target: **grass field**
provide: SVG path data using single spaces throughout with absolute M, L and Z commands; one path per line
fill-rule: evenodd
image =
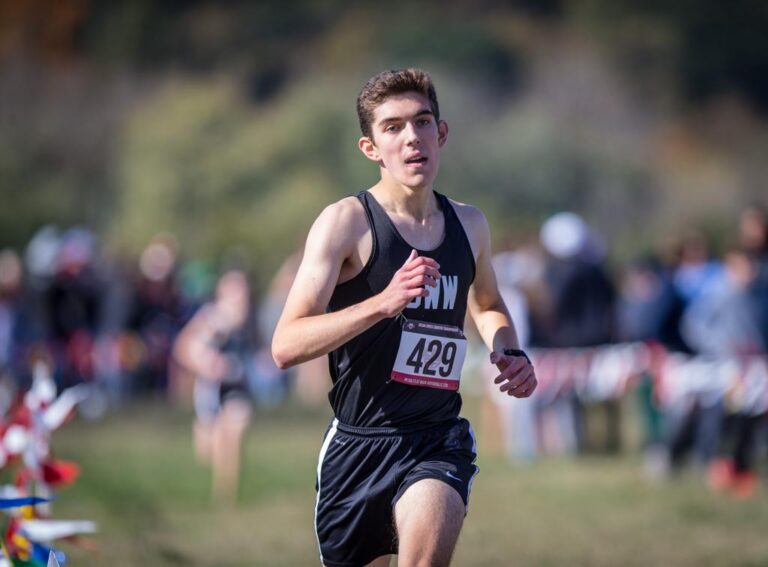
M 217 509 L 209 503 L 209 472 L 195 464 L 191 447 L 190 413 L 150 403 L 119 411 L 98 422 L 73 421 L 54 434 L 52 445 L 58 457 L 79 462 L 84 472 L 75 485 L 62 492 L 54 506 L 55 518 L 91 519 L 100 524 L 96 550 L 85 551 L 64 542 L 72 566 L 298 566 L 318 564 L 313 527 L 314 477 L 317 455 L 329 413 L 290 407 L 257 413 L 245 449 L 244 478 L 239 506 L 230 511 Z M 764 493 L 748 503 L 708 492 L 701 479 L 692 474 L 666 483 L 650 483 L 644 479 L 639 456 L 547 460 L 527 467 L 512 467 L 503 460 L 483 453 L 482 445 L 478 462 L 482 470 L 474 484 L 469 515 L 456 552 L 454 566 L 527 566 L 768 565 L 768 499 Z M 471 400 L 466 414 L 473 419 Z

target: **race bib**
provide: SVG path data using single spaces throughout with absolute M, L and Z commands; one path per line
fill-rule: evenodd
M 391 376 L 392 380 L 409 385 L 451 390 L 459 390 L 461 371 L 466 353 L 467 340 L 459 327 L 406 319 L 403 328 L 400 344 Z

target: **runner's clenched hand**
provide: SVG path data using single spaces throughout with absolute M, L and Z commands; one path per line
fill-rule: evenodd
M 505 392 L 509 395 L 519 398 L 525 398 L 530 396 L 536 388 L 537 382 L 533 366 L 525 356 L 511 356 L 498 351 L 495 351 L 490 354 L 490 359 L 491 363 L 495 364 L 501 372 L 494 380 L 494 384 L 501 384 L 500 391 Z
M 416 250 L 413 250 L 401 268 L 397 270 L 389 284 L 379 295 L 382 311 L 386 317 L 393 317 L 399 313 L 416 297 L 427 297 L 429 293 L 425 286 L 436 287 L 440 278 L 439 265 L 434 259 L 424 256 L 419 256 Z

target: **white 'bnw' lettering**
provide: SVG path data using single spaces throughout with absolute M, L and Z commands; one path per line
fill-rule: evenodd
M 428 296 L 424 298 L 420 297 L 414 298 L 406 307 L 410 309 L 416 309 L 422 307 L 422 299 L 425 299 L 423 308 L 428 310 L 441 309 L 439 298 L 442 296 L 442 309 L 450 310 L 454 308 L 456 298 L 458 290 L 458 276 L 450 276 L 442 275 L 436 287 L 427 286 Z

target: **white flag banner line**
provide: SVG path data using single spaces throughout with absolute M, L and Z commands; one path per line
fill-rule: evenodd
M 768 387 L 765 386 L 768 381 L 768 360 L 754 359 L 748 366 L 743 378 L 743 389 L 738 393 L 742 396 L 739 401 L 745 411 L 754 416 L 760 415 L 768 411 Z
M 97 531 L 96 525 L 93 521 L 71 520 L 60 520 L 32 519 L 20 521 L 20 529 L 31 541 L 49 542 L 58 539 L 80 534 L 91 534 Z
M 604 345 L 588 348 L 530 349 L 540 384 L 541 395 L 555 396 L 559 393 L 574 391 L 581 398 L 594 401 L 617 398 L 623 395 L 631 379 L 641 374 L 649 365 L 650 357 L 647 346 L 641 343 L 626 343 L 613 345 Z
M 632 380 L 644 374 L 651 374 L 657 398 L 662 406 L 670 406 L 694 397 L 710 403 L 724 399 L 732 411 L 757 415 L 768 411 L 768 355 L 756 355 L 722 358 L 666 352 L 642 343 L 622 343 L 584 348 L 534 348 L 530 351 L 540 385 L 535 397 L 545 403 L 564 393 L 574 393 L 583 400 L 596 401 L 619 398 L 625 393 Z
M 77 404 L 88 398 L 90 389 L 87 385 L 81 384 L 64 390 L 44 411 L 42 418 L 44 426 L 50 431 L 57 429 L 64 421 Z

